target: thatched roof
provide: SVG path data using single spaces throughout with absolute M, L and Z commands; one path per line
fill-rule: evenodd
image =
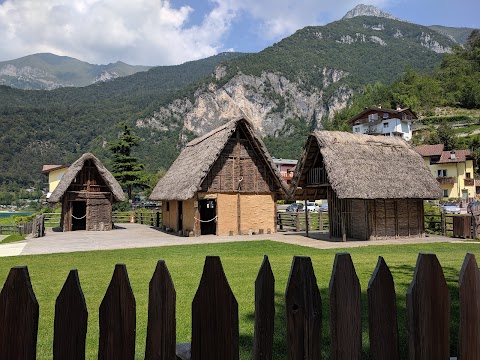
M 295 188 L 305 186 L 306 173 L 313 165 L 315 155 L 310 149 L 320 150 L 330 185 L 339 198 L 364 199 L 392 199 L 405 198 L 436 199 L 442 196 L 438 183 L 429 170 L 421 156 L 413 150 L 411 146 L 401 139 L 393 137 L 384 137 L 342 132 L 316 131 L 309 136 L 303 155 L 292 182 Z
M 77 160 L 72 164 L 63 176 L 59 183 L 48 199 L 48 202 L 54 203 L 59 202 L 66 191 L 79 172 L 81 171 L 86 161 L 91 160 L 96 167 L 100 175 L 113 194 L 114 201 L 125 201 L 125 196 L 123 190 L 120 185 L 110 172 L 104 167 L 100 160 L 90 153 L 85 153 Z
M 244 118 L 235 119 L 188 143 L 162 179 L 157 184 L 150 196 L 150 200 L 184 200 L 191 199 L 200 189 L 203 181 L 222 152 L 226 144 L 237 128 L 241 124 L 252 142 L 252 145 L 257 151 L 273 174 L 279 188 L 282 193 L 286 193 L 288 187 L 282 178 L 266 148 L 259 136 L 255 132 L 253 126 L 249 121 Z

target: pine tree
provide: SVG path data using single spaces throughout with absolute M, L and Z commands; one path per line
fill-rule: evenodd
M 113 175 L 119 182 L 122 186 L 126 188 L 129 200 L 131 200 L 134 187 L 143 188 L 149 187 L 145 182 L 146 175 L 144 171 L 144 165 L 138 162 L 137 158 L 131 155 L 132 148 L 136 147 L 140 138 L 132 133 L 132 129 L 124 121 L 118 125 L 122 131 L 119 135 L 116 141 L 109 142 L 108 146 L 113 155 Z

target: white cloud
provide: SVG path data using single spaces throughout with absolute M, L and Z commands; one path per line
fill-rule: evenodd
M 356 1 L 302 0 L 295 2 L 291 0 L 202 0 L 192 1 L 180 0 L 184 5 L 173 6 L 171 0 L 0 0 L 0 61 L 7 60 L 39 52 L 47 52 L 74 57 L 92 63 L 107 63 L 119 60 L 132 64 L 157 65 L 176 64 L 213 55 L 226 49 L 231 49 L 231 45 L 222 43 L 226 38 L 253 33 L 267 45 L 282 38 L 307 25 L 318 25 L 339 17 L 356 5 Z M 365 3 L 383 6 L 385 1 L 399 1 L 395 0 L 372 0 Z M 245 52 L 249 49 L 237 49 Z
M 146 64 L 150 65 L 175 64 L 216 54 L 222 47 L 221 40 L 229 29 L 232 14 L 228 9 L 224 10 L 221 4 L 205 17 L 204 21 L 198 25 L 187 25 L 190 16 L 194 9 L 186 5 L 174 8 L 168 0 L 31 0 L 8 0 L 0 4 L 0 38 L 5 40 L 0 41 L 0 60 L 6 60 L 38 52 L 50 52 L 60 55 L 66 55 L 94 63 L 104 63 L 120 60 L 133 64 Z M 222 16 L 230 13 L 229 17 Z

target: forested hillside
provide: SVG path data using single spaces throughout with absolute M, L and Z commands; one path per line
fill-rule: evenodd
M 45 180 L 40 171 L 43 164 L 59 164 L 73 161 L 86 151 L 92 151 L 102 157 L 106 154 L 105 141 L 115 139 L 118 130 L 115 126 L 123 120 L 131 123 L 136 119 L 152 112 L 162 104 L 179 97 L 191 96 L 196 88 L 194 83 L 212 73 L 219 62 L 238 57 L 239 53 L 226 53 L 209 58 L 176 66 L 159 67 L 109 82 L 97 84 L 82 88 L 65 88 L 48 91 L 32 91 L 15 89 L 5 86 L 0 86 L 0 170 L 0 183 L 13 182 L 25 185 L 32 182 Z M 179 131 L 166 134 L 159 134 L 158 141 L 165 145 L 154 155 L 157 159 L 157 166 L 168 166 L 178 151 L 177 146 Z

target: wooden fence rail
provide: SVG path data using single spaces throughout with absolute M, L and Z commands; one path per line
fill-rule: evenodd
M 409 359 L 450 359 L 450 336 L 450 297 L 443 271 L 435 254 L 419 254 L 412 281 L 408 289 L 406 311 L 408 332 L 407 343 Z M 227 280 L 219 257 L 207 256 L 202 276 L 192 304 L 192 325 L 191 360 L 237 360 L 239 356 L 239 329 L 238 304 Z M 322 301 L 310 257 L 294 257 L 285 293 L 287 359 L 292 360 L 321 360 L 322 320 L 329 314 L 322 314 Z M 10 272 L 0 293 L 0 359 L 36 359 L 39 306 L 32 288 L 27 267 L 13 267 Z M 361 289 L 352 259 L 348 253 L 336 254 L 329 287 L 330 335 L 330 359 L 362 359 Z M 109 285 L 99 309 L 99 339 L 98 358 L 134 360 L 135 356 L 136 314 L 135 300 L 125 265 L 116 265 Z M 381 256 L 368 285 L 368 324 L 371 359 L 398 359 L 400 345 L 397 322 L 395 286 L 389 268 Z M 174 360 L 176 344 L 175 289 L 166 264 L 159 260 L 149 286 L 149 297 L 145 360 Z M 53 359 L 85 359 L 85 343 L 88 314 L 77 271 L 71 270 L 55 304 Z M 459 277 L 459 341 L 458 356 L 462 359 L 480 359 L 480 273 L 474 255 L 467 253 Z M 272 360 L 274 331 L 275 296 L 274 277 L 267 257 L 265 257 L 255 282 L 255 318 L 253 360 Z

